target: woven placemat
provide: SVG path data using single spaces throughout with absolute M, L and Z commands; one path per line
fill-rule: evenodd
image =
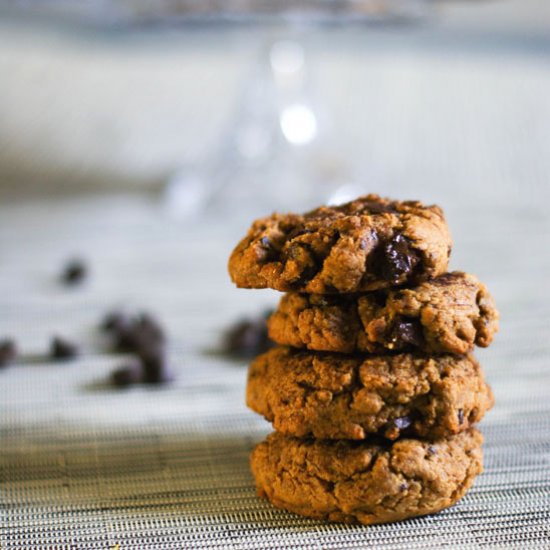
M 245 362 L 227 360 L 215 352 L 222 329 L 241 315 L 256 312 L 278 299 L 272 291 L 240 291 L 230 286 L 224 265 L 232 245 L 247 226 L 248 220 L 204 222 L 190 225 L 171 223 L 151 201 L 136 197 L 88 197 L 46 202 L 27 200 L 0 206 L 0 334 L 15 336 L 23 352 L 22 362 L 0 371 L 0 447 L 1 505 L 0 538 L 2 550 L 45 548 L 81 549 L 218 548 L 242 549 L 353 548 L 550 548 L 550 283 L 550 236 L 545 189 L 509 190 L 506 198 L 469 203 L 451 188 L 441 202 L 447 210 L 456 242 L 453 266 L 476 272 L 492 291 L 502 312 L 502 328 L 492 348 L 477 353 L 496 395 L 496 405 L 481 426 L 485 439 L 485 471 L 461 503 L 439 514 L 395 524 L 369 527 L 331 524 L 305 519 L 276 509 L 256 497 L 247 459 L 252 446 L 270 431 L 270 426 L 244 407 Z M 114 390 L 104 382 L 123 358 L 111 355 L 96 326 L 107 309 L 118 304 L 156 312 L 170 331 L 170 356 L 178 379 L 169 387 Z M 92 270 L 89 280 L 80 288 L 66 289 L 55 278 L 65 258 L 76 252 L 86 257 Z M 52 333 L 62 334 L 82 342 L 83 356 L 67 364 L 49 363 L 44 357 Z

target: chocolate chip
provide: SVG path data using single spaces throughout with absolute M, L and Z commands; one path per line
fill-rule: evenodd
M 458 418 L 459 424 L 463 424 L 464 420 L 464 413 L 463 409 L 459 409 L 458 412 Z
M 57 359 L 66 360 L 71 359 L 77 356 L 79 352 L 78 347 L 73 343 L 65 339 L 58 337 L 53 337 L 50 348 L 50 354 L 52 358 Z
M 428 452 L 433 455 L 437 454 L 437 451 L 435 447 L 431 445 L 429 446 L 428 447 Z
M 389 204 L 385 204 L 380 202 L 370 201 L 365 202 L 365 211 L 369 214 L 392 213 L 397 212 L 393 205 Z
M 113 312 L 105 318 L 102 327 L 114 335 L 115 349 L 122 352 L 136 352 L 143 348 L 153 344 L 164 343 L 166 339 L 165 333 L 161 325 L 154 317 L 147 313 L 143 313 L 136 318 L 132 318 L 120 312 Z
M 8 338 L 0 340 L 0 367 L 3 367 L 13 362 L 17 356 L 17 347 L 14 340 Z
M 121 311 L 115 310 L 108 313 L 104 318 L 100 325 L 102 330 L 106 332 L 119 332 L 124 328 L 130 326 L 131 320 L 129 316 Z
M 172 381 L 174 377 L 167 360 L 167 355 L 164 346 L 157 343 L 158 344 L 152 344 L 140 350 L 139 355 L 142 363 L 143 373 L 143 382 L 151 384 L 157 384 L 166 383 Z
M 269 338 L 267 332 L 266 318 L 271 315 L 272 310 L 268 310 L 263 315 L 256 318 L 243 320 L 234 325 L 225 335 L 224 352 L 237 356 L 245 356 L 249 357 L 265 352 L 273 346 L 273 342 Z
M 136 359 L 129 362 L 125 365 L 113 371 L 111 375 L 112 384 L 118 387 L 126 387 L 140 382 L 142 378 L 142 371 L 140 362 Z
M 115 333 L 115 350 L 122 352 L 135 352 L 141 345 L 141 339 L 138 330 L 137 332 L 133 323 L 128 326 L 122 327 L 117 331 Z
M 411 273 L 419 260 L 418 256 L 411 248 L 409 243 L 405 237 L 398 234 L 388 243 L 382 246 L 382 255 L 380 259 L 380 270 L 382 275 L 385 279 L 394 283 L 398 283 L 403 276 Z
M 393 422 L 396 428 L 400 429 L 398 430 L 403 430 L 409 427 L 412 423 L 411 419 L 407 416 L 403 416 L 405 417 L 400 417 L 396 418 Z
M 399 486 L 399 490 L 402 491 L 404 491 L 408 489 L 408 487 L 409 487 L 407 483 L 403 483 Z
M 263 246 L 267 248 L 271 248 L 271 243 L 270 239 L 267 236 L 263 236 L 260 241 Z
M 424 339 L 420 323 L 415 320 L 401 320 L 396 321 L 393 328 L 391 341 L 394 342 L 398 348 L 408 344 L 419 348 L 423 343 Z
M 145 336 L 157 342 L 164 342 L 166 339 L 165 333 L 160 323 L 156 318 L 151 315 L 147 313 L 142 313 L 138 318 L 136 325 L 136 329 L 140 334 Z
M 86 264 L 82 260 L 78 259 L 73 259 L 66 264 L 62 273 L 61 278 L 64 283 L 69 285 L 73 285 L 77 284 L 81 282 L 87 277 L 88 271 Z

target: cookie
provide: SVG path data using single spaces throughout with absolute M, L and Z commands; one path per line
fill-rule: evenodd
M 430 353 L 465 353 L 472 350 L 475 344 L 484 348 L 489 345 L 498 329 L 498 313 L 493 300 L 486 288 L 475 276 L 453 271 L 410 288 L 382 290 L 366 294 L 330 296 L 325 295 L 290 293 L 283 296 L 278 308 L 268 321 L 269 337 L 279 344 L 319 351 L 386 353 L 390 351 L 400 351 L 419 350 Z
M 446 272 L 452 243 L 442 210 L 437 206 L 426 206 L 416 201 L 399 202 L 381 198 L 376 195 L 366 195 L 341 206 L 321 207 L 305 214 L 276 214 L 255 221 L 246 235 L 233 251 L 229 261 L 229 272 L 234 283 L 241 288 L 272 288 L 276 290 L 323 294 L 367 291 L 405 284 L 413 284 Z
M 440 437 L 460 433 L 479 421 L 493 405 L 493 396 L 490 388 L 485 382 L 481 368 L 473 356 L 404 354 L 377 356 L 347 356 L 329 353 L 301 351 L 283 347 L 277 347 L 258 357 L 250 366 L 247 387 L 247 405 L 272 423 L 275 429 L 285 434 L 300 437 L 313 436 L 319 438 L 361 440 L 375 433 L 393 440 L 404 433 L 424 437 Z
M 256 447 L 251 456 L 251 465 L 259 495 L 268 499 L 277 507 L 308 517 L 341 522 L 359 522 L 365 524 L 386 523 L 437 512 L 456 503 L 466 492 L 482 469 L 482 436 L 477 430 L 471 429 L 451 437 L 439 439 L 431 442 L 413 439 L 401 439 L 391 444 L 375 442 L 326 441 L 294 438 L 274 433 Z

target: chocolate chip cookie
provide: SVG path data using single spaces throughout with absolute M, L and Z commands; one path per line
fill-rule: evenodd
M 325 295 L 290 293 L 283 296 L 278 308 L 268 321 L 270 338 L 279 344 L 319 351 L 385 353 L 389 350 L 398 351 L 420 350 L 431 353 L 465 353 L 472 350 L 474 345 L 485 347 L 489 345 L 498 329 L 498 313 L 493 300 L 487 289 L 475 276 L 453 271 L 410 288 L 381 290 L 366 294 L 329 296 Z
M 406 354 L 374 356 L 348 356 L 337 354 L 294 350 L 284 347 L 278 347 L 258 357 L 250 366 L 247 387 L 247 405 L 272 423 L 275 429 L 285 434 L 300 437 L 313 436 L 319 438 L 361 440 L 375 433 L 393 440 L 405 433 L 423 437 L 443 437 L 461 432 L 478 422 L 493 405 L 493 396 L 490 388 L 485 382 L 481 368 L 473 356 Z
M 442 210 L 437 206 L 426 206 L 417 201 L 394 201 L 374 195 L 367 195 L 340 206 L 321 207 L 305 214 L 276 214 L 255 221 L 244 238 L 232 252 L 229 262 L 229 272 L 233 281 L 241 288 L 271 288 L 282 291 L 293 291 L 322 294 L 360 292 L 419 282 L 446 272 L 452 243 Z
M 472 429 L 451 437 L 432 441 L 401 439 L 391 444 L 380 442 L 325 441 L 309 439 L 303 440 L 274 433 L 256 447 L 251 456 L 251 465 L 259 495 L 268 498 L 275 506 L 304 516 L 342 522 L 359 522 L 365 524 L 385 523 L 437 512 L 456 503 L 466 492 L 482 469 L 482 436 L 477 430 Z

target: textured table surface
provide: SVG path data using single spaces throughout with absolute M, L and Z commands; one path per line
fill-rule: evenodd
M 277 510 L 256 497 L 248 464 L 249 451 L 271 428 L 244 406 L 245 363 L 228 361 L 214 352 L 223 328 L 235 319 L 274 303 L 278 296 L 270 291 L 245 291 L 232 288 L 224 268 L 230 248 L 249 223 L 247 216 L 220 217 L 187 225 L 168 220 L 154 197 L 112 195 L 42 200 L 23 199 L 0 205 L 0 334 L 16 336 L 23 353 L 21 362 L 0 371 L 0 545 L 3 550 L 35 548 L 116 549 L 182 548 L 550 548 L 550 228 L 547 211 L 549 187 L 527 180 L 517 185 L 486 187 L 475 202 L 475 182 L 464 181 L 464 188 L 424 185 L 415 196 L 439 201 L 446 210 L 456 242 L 452 266 L 477 273 L 489 285 L 502 312 L 502 329 L 491 349 L 477 352 L 496 395 L 496 405 L 481 425 L 485 438 L 485 472 L 461 503 L 437 515 L 390 525 L 367 527 L 320 523 Z M 118 304 L 156 312 L 170 331 L 170 357 L 179 378 L 167 388 L 110 389 L 105 383 L 110 371 L 121 362 L 100 338 L 96 324 L 107 309 Z M 65 289 L 55 279 L 63 260 L 76 252 L 88 259 L 93 273 L 82 288 Z M 42 357 L 54 332 L 81 341 L 85 353 L 69 364 L 49 364 Z M 392 196 L 411 196 L 408 187 L 391 189 Z

